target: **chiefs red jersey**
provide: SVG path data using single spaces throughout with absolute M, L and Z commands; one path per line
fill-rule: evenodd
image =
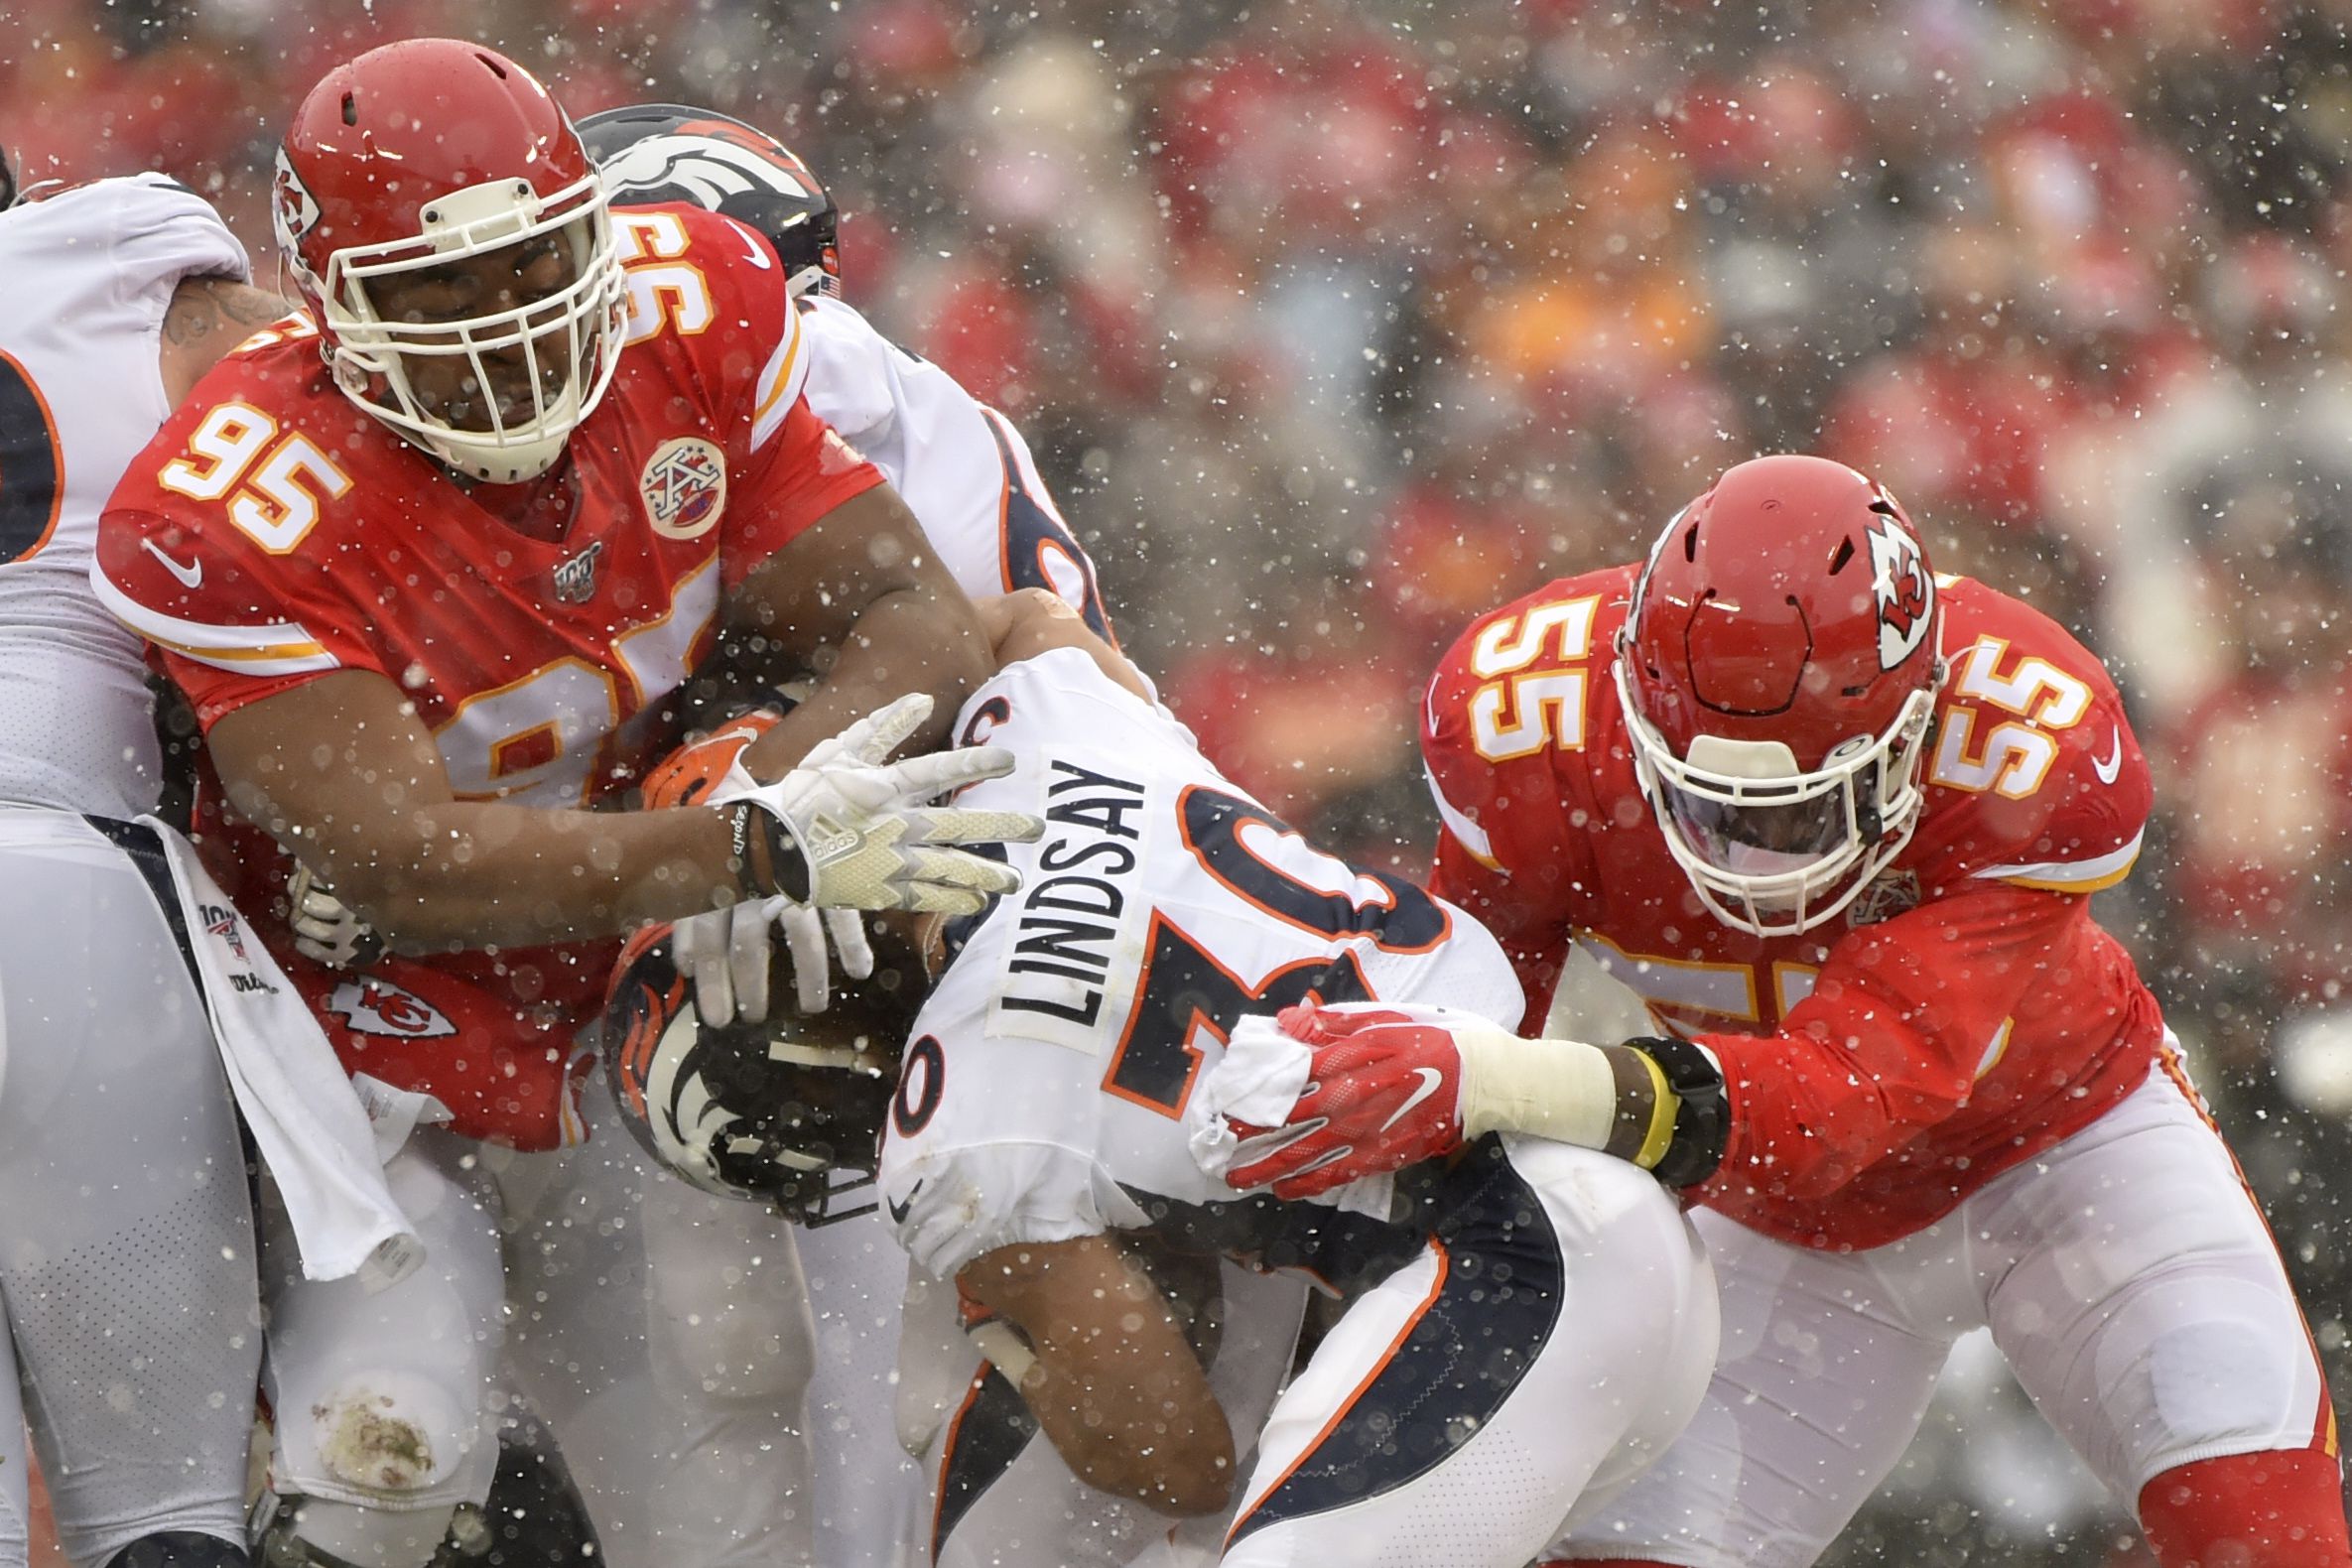
M 1941 579 L 1946 673 L 1924 763 L 1926 808 L 1906 850 L 1838 919 L 1796 937 L 1763 938 L 1723 925 L 1703 907 L 1672 857 L 1637 784 L 1613 665 L 1638 568 L 1630 565 L 1557 582 L 1477 621 L 1442 661 L 1424 707 L 1423 749 L 1444 821 L 1433 889 L 1480 916 L 1505 945 L 1529 992 L 1528 1032 L 1542 1024 L 1571 943 L 1642 996 L 1660 1025 L 1710 1046 L 1724 1066 L 1735 1117 L 1725 1161 L 1700 1199 L 1763 1233 L 1805 1245 L 1851 1248 L 1881 1245 L 1931 1224 L 1987 1180 L 2094 1120 L 2145 1078 L 2163 1030 L 2158 1007 L 2119 944 L 2090 919 L 2087 895 L 2124 877 L 2136 857 L 2153 797 L 2146 765 L 2103 665 L 2056 625 L 2024 603 L 1967 579 Z
M 809 356 L 774 254 L 750 229 L 691 206 L 614 212 L 629 285 L 628 339 L 607 392 L 543 485 L 570 485 L 576 502 L 560 538 L 534 538 L 492 515 L 440 464 L 337 392 L 307 321 L 259 333 L 211 371 L 126 473 L 102 520 L 92 582 L 103 602 L 148 641 L 206 728 L 236 709 L 334 670 L 371 670 L 397 683 L 434 734 L 457 795 L 549 807 L 584 806 L 623 786 L 666 728 L 658 707 L 708 648 L 723 592 L 824 515 L 880 477 L 806 407 L 800 392 Z M 539 953 L 436 959 L 513 996 L 536 1061 L 546 1059 L 546 1016 L 594 1006 L 613 951 L 600 943 Z M 255 834 L 224 880 L 274 890 L 283 868 L 250 863 L 273 849 Z M 552 1126 L 491 1131 L 528 1147 L 554 1139 Z

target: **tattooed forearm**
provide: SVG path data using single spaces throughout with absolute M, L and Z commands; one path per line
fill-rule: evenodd
M 165 319 L 164 333 L 167 342 L 180 347 L 193 347 L 211 335 L 224 334 L 235 342 L 288 314 L 295 306 L 273 292 L 225 278 L 185 279 L 177 288 Z
M 177 406 L 215 362 L 255 331 L 280 320 L 296 308 L 293 303 L 268 290 L 224 278 L 185 279 L 176 289 L 164 320 L 159 367 L 169 401 Z

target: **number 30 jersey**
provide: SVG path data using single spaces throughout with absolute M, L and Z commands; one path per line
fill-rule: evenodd
M 92 596 L 88 576 L 101 510 L 116 482 L 171 412 L 158 367 L 160 329 L 179 282 L 193 276 L 247 277 L 246 253 L 206 202 L 162 175 L 98 181 L 0 213 L 0 800 L 129 818 L 154 808 L 162 777 L 140 644 Z
M 2148 770 L 2102 664 L 2044 615 L 1972 580 L 1940 578 L 1946 673 L 1922 765 L 1927 804 L 1909 846 L 1840 918 L 1795 937 L 1763 938 L 1722 925 L 1700 904 L 1668 849 L 1636 781 L 1613 665 L 1637 569 L 1632 565 L 1557 582 L 1477 621 L 1444 658 L 1426 698 L 1423 750 L 1445 825 L 1433 886 L 1483 919 L 1506 948 L 1528 990 L 1527 1028 L 1541 1026 L 1570 945 L 1580 946 L 1642 997 L 1660 1025 L 1711 1047 L 1724 1065 L 1735 1117 L 1726 1157 L 1701 1199 L 1759 1232 L 1801 1244 L 1841 1248 L 1879 1246 L 1930 1225 L 1986 1181 L 2094 1121 L 2146 1078 L 2163 1033 L 2159 1009 L 2119 943 L 2091 919 L 2088 895 L 2129 872 L 2153 802 Z
M 944 1280 L 996 1246 L 1169 1226 L 1169 1215 L 1238 1210 L 1233 1191 L 1197 1168 L 1182 1118 L 1189 1098 L 1243 1012 L 1269 1012 L 1306 997 L 1440 1002 L 1508 1024 L 1523 1000 L 1501 947 L 1471 918 L 1406 882 L 1324 855 L 1214 770 L 1179 723 L 1109 680 L 1085 653 L 1060 649 L 1009 666 L 973 695 L 960 717 L 960 737 L 1006 747 L 1019 761 L 1013 774 L 973 787 L 958 803 L 1034 811 L 1048 823 L 1040 842 L 1006 847 L 1024 886 L 951 937 L 951 959 L 913 1027 L 883 1144 L 879 1188 L 902 1243 L 919 1265 Z M 1221 1244 L 1256 1246 L 1259 1234 L 1218 1234 Z

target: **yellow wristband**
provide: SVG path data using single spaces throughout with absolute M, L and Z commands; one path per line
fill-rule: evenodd
M 1679 1102 L 1658 1063 L 1644 1052 L 1628 1052 L 1640 1062 L 1650 1079 L 1653 1097 L 1649 1124 L 1640 1146 L 1633 1156 L 1633 1163 L 1645 1170 L 1653 1169 L 1664 1156 L 1671 1144 Z

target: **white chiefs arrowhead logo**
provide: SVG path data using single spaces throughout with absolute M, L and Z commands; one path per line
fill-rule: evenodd
M 320 220 L 322 211 L 291 164 L 283 147 L 277 152 L 273 215 L 282 248 L 292 251 Z
M 1895 517 L 1880 513 L 1864 529 L 1872 560 L 1872 588 L 1878 616 L 1878 650 L 1882 670 L 1895 670 L 1920 646 L 1934 620 L 1935 588 L 1918 542 Z
M 327 1010 L 343 1018 L 353 1032 L 395 1038 L 434 1038 L 456 1034 L 454 1023 L 436 1007 L 408 989 L 370 976 L 339 983 L 328 999 Z

